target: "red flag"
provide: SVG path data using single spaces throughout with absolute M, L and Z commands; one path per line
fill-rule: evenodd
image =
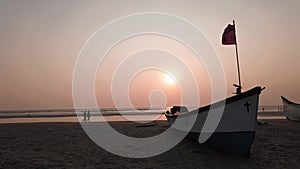
M 225 45 L 229 45 L 236 44 L 235 26 L 230 24 L 228 24 L 228 25 L 225 29 L 222 36 L 222 44 Z

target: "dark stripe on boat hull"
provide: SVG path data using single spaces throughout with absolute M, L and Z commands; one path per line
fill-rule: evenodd
M 251 131 L 247 132 L 220 132 L 212 134 L 212 136 L 204 143 L 210 146 L 212 146 L 227 152 L 241 154 L 239 155 L 247 156 L 247 158 L 250 154 L 250 150 L 253 142 L 254 141 L 255 133 L 254 131 Z M 187 135 L 188 140 L 189 139 L 190 139 L 198 141 L 199 135 L 199 133 L 191 132 Z

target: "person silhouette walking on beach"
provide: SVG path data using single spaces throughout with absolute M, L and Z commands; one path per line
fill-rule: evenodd
M 90 121 L 90 110 L 88 110 L 87 113 L 87 120 Z
M 86 120 L 87 114 L 85 110 L 83 114 L 84 119 L 81 121 L 85 122 Z

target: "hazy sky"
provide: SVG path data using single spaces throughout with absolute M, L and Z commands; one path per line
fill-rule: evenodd
M 0 109 L 23 109 L 72 108 L 72 79 L 76 60 L 82 47 L 90 36 L 102 26 L 114 19 L 130 14 L 141 12 L 162 12 L 178 16 L 187 20 L 199 28 L 212 43 L 219 55 L 224 68 L 229 96 L 234 90 L 232 84 L 237 82 L 236 63 L 234 46 L 222 46 L 220 40 L 224 28 L 235 19 L 236 23 L 241 70 L 242 84 L 245 90 L 258 85 L 267 87 L 261 95 L 260 104 L 265 105 L 281 104 L 280 96 L 283 95 L 295 101 L 300 103 L 300 57 L 299 53 L 300 25 L 300 0 L 234 0 L 204 1 L 200 0 L 182 1 L 151 1 L 145 0 L 95 1 L 57 0 L 0 0 L 0 75 L 1 79 L 0 92 Z M 96 94 L 101 106 L 112 107 L 111 97 L 109 93 L 110 80 L 116 60 L 110 59 L 121 57 L 133 45 L 135 49 L 139 49 L 137 41 L 148 41 L 141 46 L 171 44 L 172 49 L 192 60 L 192 55 L 182 47 L 176 47 L 176 42 L 167 38 L 146 36 L 133 38 L 121 44 L 108 54 L 106 63 L 99 72 L 95 81 L 100 84 L 96 89 Z M 164 73 L 159 71 L 152 70 L 139 74 L 133 79 L 130 91 L 130 97 L 136 106 L 148 106 L 149 91 L 158 88 L 165 91 L 168 98 L 168 104 L 177 104 L 179 95 L 177 88 L 163 81 Z M 200 94 L 205 98 L 211 96 L 204 90 L 209 87 L 203 66 L 199 62 L 199 70 L 196 80 L 200 83 Z M 204 100 L 203 104 L 207 103 L 208 99 Z M 197 62 L 190 61 L 190 63 L 197 64 Z

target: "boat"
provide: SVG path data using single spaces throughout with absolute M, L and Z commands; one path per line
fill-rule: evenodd
M 282 96 L 281 96 L 283 104 L 283 112 L 287 119 L 293 121 L 300 121 L 300 104 L 295 103 Z
M 165 111 L 165 115 L 171 127 L 175 126 L 174 128 L 179 131 L 182 131 L 180 125 L 174 125 L 177 120 L 188 123 L 191 117 L 195 118 L 191 128 L 189 131 L 183 131 L 187 133 L 187 137 L 197 141 L 202 144 L 200 141 L 200 135 L 206 135 L 209 137 L 202 143 L 224 150 L 224 151 L 249 157 L 252 144 L 254 140 L 256 128 L 257 128 L 257 113 L 259 100 L 259 96 L 261 92 L 264 88 L 257 86 L 252 89 L 235 95 L 215 103 L 189 111 L 183 106 L 173 106 L 172 108 Z M 224 108 L 222 113 L 218 124 L 214 131 L 211 131 L 203 129 L 206 121 L 211 109 L 217 109 L 222 106 Z

